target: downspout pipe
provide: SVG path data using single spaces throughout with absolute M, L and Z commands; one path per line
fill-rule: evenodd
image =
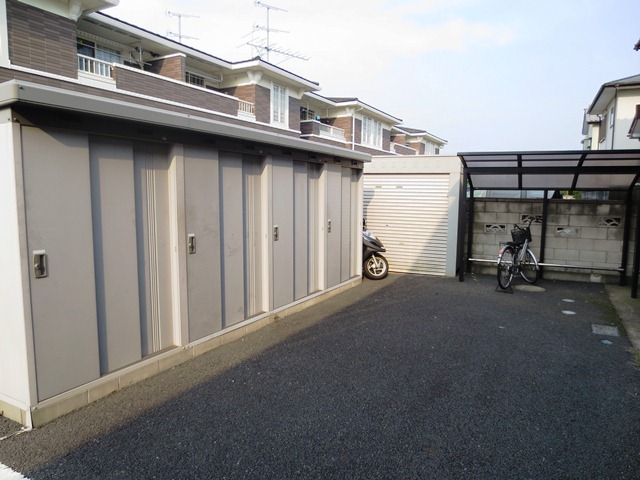
M 636 216 L 636 221 L 635 244 L 632 271 L 631 297 L 635 299 L 638 298 L 638 285 L 640 273 L 640 241 L 637 240 L 640 238 L 640 198 L 638 201 Z
M 618 96 L 619 86 L 617 83 L 615 86 L 615 91 L 613 107 L 613 119 L 611 139 L 611 147 L 612 151 L 614 149 L 616 124 L 617 123 L 616 118 L 618 111 Z

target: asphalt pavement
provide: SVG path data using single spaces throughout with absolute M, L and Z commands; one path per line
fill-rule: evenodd
M 583 479 L 640 479 L 640 371 L 634 350 L 604 285 L 541 280 L 533 289 L 517 281 L 513 293 L 496 292 L 494 276 L 468 276 L 462 284 L 456 279 L 409 275 L 391 275 L 383 281 L 364 281 L 362 285 L 145 381 L 125 389 L 33 431 L 16 434 L 18 425 L 0 418 L 0 462 L 32 479 Z

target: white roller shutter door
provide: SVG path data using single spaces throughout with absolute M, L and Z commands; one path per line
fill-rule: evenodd
M 450 178 L 448 174 L 373 174 L 364 176 L 364 217 L 367 223 L 367 228 L 375 233 L 388 250 L 384 255 L 388 259 L 391 272 L 427 274 L 445 276 L 446 272 L 446 265 L 448 250 L 449 206 Z

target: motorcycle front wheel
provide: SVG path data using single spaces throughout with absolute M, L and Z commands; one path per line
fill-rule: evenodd
M 385 257 L 381 255 L 372 255 L 363 262 L 363 272 L 366 277 L 373 280 L 377 280 L 385 278 L 389 272 L 388 263 Z

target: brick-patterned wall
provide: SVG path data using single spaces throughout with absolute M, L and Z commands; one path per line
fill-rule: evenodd
M 355 119 L 354 125 L 353 142 L 356 144 L 360 144 L 362 141 L 362 120 L 358 119 Z
M 314 121 L 306 121 L 300 123 L 300 127 L 301 135 L 319 135 L 319 131 L 320 127 L 319 123 Z
M 220 92 L 236 97 L 244 101 L 249 102 L 255 105 L 256 101 L 256 85 L 243 85 L 241 86 L 237 86 L 226 88 L 220 89 Z
M 317 136 L 308 136 L 302 135 L 301 138 L 307 140 L 311 141 L 315 143 L 319 143 L 336 147 L 346 148 L 345 144 L 339 141 L 324 137 Z
M 546 238 L 544 263 L 590 267 L 617 268 L 621 265 L 625 210 L 624 202 L 606 201 L 549 200 L 547 217 Z M 541 217 L 543 205 L 541 200 L 493 199 L 475 199 L 475 211 L 473 229 L 473 241 L 471 258 L 496 260 L 500 244 L 511 240 L 510 231 L 515 223 L 522 225 L 522 215 L 535 215 Z M 609 283 L 617 281 L 619 273 L 596 270 L 590 270 L 549 267 L 545 269 L 545 278 L 574 280 L 578 279 L 589 280 L 594 278 Z M 534 223 L 531 228 L 532 238 L 531 249 L 540 260 L 541 230 L 541 223 Z M 473 270 L 477 272 L 495 274 L 495 264 L 473 263 Z M 627 274 L 631 272 L 634 243 L 631 241 L 629 262 Z M 632 228 L 635 228 L 635 209 L 632 213 Z
M 157 59 L 150 62 L 150 65 L 146 67 L 147 71 L 179 81 L 185 81 L 186 71 L 186 58 L 182 55 L 176 55 L 170 57 Z
M 254 129 L 294 137 L 299 136 L 294 132 L 290 132 L 268 126 L 245 121 L 239 118 L 223 117 L 214 113 L 203 112 L 199 110 L 194 110 L 187 105 L 168 105 L 151 99 L 141 98 L 79 84 L 66 82 L 61 80 L 4 68 L 0 68 L 0 82 L 12 80 L 20 80 L 86 94 L 125 102 L 135 105 L 147 106 L 163 110 L 224 122 L 231 124 L 254 128 Z M 162 99 L 166 98 L 164 84 L 169 82 L 164 82 L 161 90 L 155 91 L 140 92 L 150 96 L 155 95 Z M 235 107 L 237 111 L 237 103 L 230 99 L 226 100 L 236 103 Z M 207 95 L 206 91 L 197 93 Z M 198 107 L 208 108 L 205 104 Z M 195 89 L 189 89 L 190 91 L 197 92 Z M 157 80 L 162 82 L 162 78 Z
M 424 155 L 425 153 L 425 144 L 422 142 L 411 142 L 410 141 L 409 146 L 417 150 L 417 154 L 420 155 Z
M 382 136 L 382 149 L 386 151 L 390 151 L 390 140 L 391 134 L 390 130 L 387 130 L 383 129 Z
M 336 127 L 344 130 L 345 142 L 350 144 L 351 140 L 352 130 L 352 117 L 340 117 L 336 118 L 328 119 L 329 124 Z
M 77 70 L 76 23 L 71 20 L 13 0 L 7 0 L 7 15 L 10 59 L 12 64 L 72 78 L 77 78 Z
M 126 91 L 152 96 L 157 95 L 161 92 L 162 98 L 168 100 L 196 107 L 204 108 L 231 115 L 237 115 L 238 109 L 238 104 L 237 100 L 197 89 L 191 87 L 187 85 L 182 85 L 171 82 L 164 81 L 160 78 L 155 77 L 124 68 L 116 67 L 114 70 L 114 77 L 116 81 L 117 88 Z
M 289 128 L 295 130 L 300 130 L 301 126 L 300 125 L 300 100 L 296 98 L 289 96 Z
M 402 134 L 396 134 L 391 136 L 391 142 L 403 145 L 406 143 L 407 143 L 406 135 Z
M 256 121 L 260 122 L 269 123 L 271 122 L 271 93 L 270 89 L 262 86 L 256 85 L 255 90 L 255 111 Z
M 383 150 L 356 144 L 355 146 L 355 150 L 360 152 L 367 153 L 371 155 L 389 155 L 389 151 L 383 151 Z
M 396 154 L 403 155 L 416 155 L 416 151 L 413 149 L 402 144 L 398 143 L 397 142 L 394 146 L 394 150 Z

